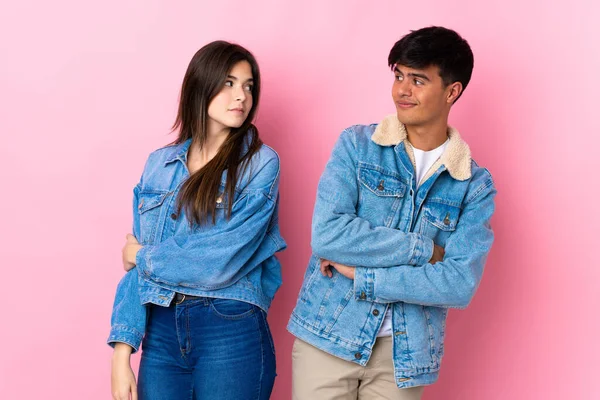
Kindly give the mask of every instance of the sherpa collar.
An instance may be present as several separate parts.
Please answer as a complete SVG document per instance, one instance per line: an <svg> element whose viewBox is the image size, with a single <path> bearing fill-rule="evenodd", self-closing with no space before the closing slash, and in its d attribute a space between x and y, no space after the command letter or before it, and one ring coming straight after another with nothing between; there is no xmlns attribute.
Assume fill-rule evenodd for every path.
<svg viewBox="0 0 600 400"><path fill-rule="evenodd" d="M468 180L471 176L471 155L469 146L461 138L457 130L449 126L448 131L449 142L444 152L440 158L439 165L443 164L454 179L461 181ZM390 115L385 118L376 128L371 140L380 146L395 146L403 142L405 142L409 155L414 165L414 156L412 152L412 147L407 139L407 132L405 127L398 119L396 115Z"/></svg>

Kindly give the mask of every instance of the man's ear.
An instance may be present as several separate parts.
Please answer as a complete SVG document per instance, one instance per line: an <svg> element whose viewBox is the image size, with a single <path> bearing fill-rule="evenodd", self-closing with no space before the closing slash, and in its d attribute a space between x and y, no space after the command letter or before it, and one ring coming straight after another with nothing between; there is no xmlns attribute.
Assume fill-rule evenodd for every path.
<svg viewBox="0 0 600 400"><path fill-rule="evenodd" d="M453 104L463 91L463 87L462 83L458 82L453 82L455 83L450 84L447 89L447 98L446 100L448 104Z"/></svg>

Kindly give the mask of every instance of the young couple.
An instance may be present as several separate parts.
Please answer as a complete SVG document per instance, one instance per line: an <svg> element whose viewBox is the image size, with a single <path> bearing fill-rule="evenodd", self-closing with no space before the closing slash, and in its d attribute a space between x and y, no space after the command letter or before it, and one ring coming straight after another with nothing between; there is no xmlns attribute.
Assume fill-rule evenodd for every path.
<svg viewBox="0 0 600 400"><path fill-rule="evenodd" d="M445 323L448 307L465 308L477 288L494 237L490 225L496 191L490 173L472 160L468 146L448 123L449 112L470 81L474 58L468 43L455 32L438 26L416 30L400 39L391 50L387 62L393 72L392 96L397 112L377 124L352 126L341 133L319 183L312 225L312 254L288 329L296 337L292 355L294 400L368 399L420 399L424 387L437 381L443 350ZM261 78L255 58L241 46L221 41L208 44L194 55L184 77L175 128L180 134L173 144L151 153L133 195L133 235L128 235L122 253L126 272L117 289L108 341L114 348L112 367L113 399L185 399L238 400L269 399L275 378L275 352L265 314L281 282L280 264L274 254L286 247L278 226L279 157L275 151L261 142L253 121L259 100ZM137 385L130 363L130 354L143 348Z"/></svg>

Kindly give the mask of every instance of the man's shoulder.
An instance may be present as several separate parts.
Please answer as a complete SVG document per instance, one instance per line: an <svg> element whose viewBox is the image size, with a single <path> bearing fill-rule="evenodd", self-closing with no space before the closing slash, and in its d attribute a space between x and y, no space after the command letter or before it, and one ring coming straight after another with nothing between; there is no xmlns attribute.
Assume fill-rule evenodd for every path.
<svg viewBox="0 0 600 400"><path fill-rule="evenodd" d="M370 140L378 124L379 123L373 123L371 124L358 124L352 125L343 130L343 134L349 135L358 138L362 138Z"/></svg>
<svg viewBox="0 0 600 400"><path fill-rule="evenodd" d="M355 149L365 149L371 146L378 147L372 140L372 137L375 131L378 124L374 123L372 124L360 124L352 125L343 130L338 140L344 142L350 142Z"/></svg>
<svg viewBox="0 0 600 400"><path fill-rule="evenodd" d="M471 178L469 184L469 188L467 198L467 202L469 202L480 195L491 191L495 191L495 186L493 178L491 172L486 168L479 165L476 161L472 159L471 162Z"/></svg>

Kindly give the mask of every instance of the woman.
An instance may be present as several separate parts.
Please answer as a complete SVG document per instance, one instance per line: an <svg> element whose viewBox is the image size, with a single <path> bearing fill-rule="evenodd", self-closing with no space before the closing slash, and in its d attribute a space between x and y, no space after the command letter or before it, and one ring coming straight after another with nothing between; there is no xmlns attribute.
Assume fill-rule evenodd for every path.
<svg viewBox="0 0 600 400"><path fill-rule="evenodd" d="M134 212L133 235L128 235L123 250L123 261L127 273L119 284L115 300L108 343L114 346L112 365L112 391L114 399L173 399L268 399L275 379L275 359L273 343L266 319L266 311L281 282L279 261L273 255L286 247L280 235L277 216L279 171L279 159L274 151L262 143L252 122L258 105L260 86L259 66L252 54L242 47L219 40L203 47L192 58L183 81L178 113L174 127L180 133L174 144L153 152L149 157L139 184L134 189ZM143 338L138 387L130 363L130 354L138 350Z"/></svg>

